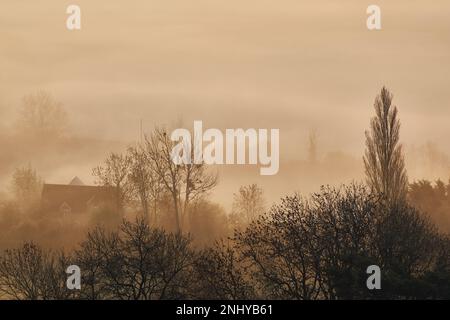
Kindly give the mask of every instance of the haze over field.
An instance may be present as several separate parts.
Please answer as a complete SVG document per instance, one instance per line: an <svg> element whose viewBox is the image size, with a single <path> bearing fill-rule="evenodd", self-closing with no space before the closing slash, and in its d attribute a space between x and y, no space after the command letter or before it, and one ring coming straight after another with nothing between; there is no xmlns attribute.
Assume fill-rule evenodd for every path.
<svg viewBox="0 0 450 320"><path fill-rule="evenodd" d="M394 102L399 108L402 125L401 139L406 147L406 159L410 178L449 179L449 162L445 155L449 151L450 117L448 84L450 79L449 2L444 0L432 1L376 1L382 11L382 31L371 32L366 29L366 8L371 3L353 0L343 1L253 1L127 1L127 5L105 1L76 1L82 11L82 31L69 32L65 27L66 8L71 2L3 0L0 6L0 119L3 149L0 172L1 186L6 187L14 167L30 163L47 182L67 183L76 174L87 183L92 183L91 168L99 163L109 150L118 150L139 138L139 122L148 133L155 124L181 123L191 127L193 120L202 120L207 128L279 128L281 139L281 165L279 175L272 177L260 177L257 168L220 168L221 181L213 196L229 207L233 192L245 181L253 181L272 191L267 195L271 202L293 190L309 193L325 183L338 183L361 179L363 174L362 158L365 131L373 112L373 100L383 84L394 92ZM15 129L15 120L24 95L41 89L48 91L65 106L70 122L70 134L83 140L64 153L49 148L44 152L34 152L35 146L10 144L7 140ZM308 161L308 136L311 131L317 132L318 164L312 168Z"/></svg>

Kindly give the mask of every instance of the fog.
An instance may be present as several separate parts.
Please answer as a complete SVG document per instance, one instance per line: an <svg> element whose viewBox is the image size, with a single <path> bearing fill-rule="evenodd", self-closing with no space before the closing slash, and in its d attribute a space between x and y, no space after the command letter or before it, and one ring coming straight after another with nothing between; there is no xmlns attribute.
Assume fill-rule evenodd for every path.
<svg viewBox="0 0 450 320"><path fill-rule="evenodd" d="M377 1L382 10L382 31L370 32L365 27L368 3L354 0L342 1L284 1L278 4L271 1L127 1L127 5L105 1L76 1L82 11L82 31L68 31L65 26L67 2L2 0L0 15L0 127L1 133L0 184L6 193L13 169L30 163L45 181L51 183L67 183L75 176L92 185L91 169L104 159L109 151L118 151L139 139L141 120L144 132L150 132L154 125L169 124L179 121L187 125L201 119L207 128L280 128L280 173L272 177L260 177L257 167L219 167L220 182L211 197L229 209L233 193L243 184L255 182L264 188L270 203L284 194L296 191L307 193L317 190L322 184L338 184L363 179L364 133L373 114L373 101L383 84L392 90L402 123L401 140L405 146L407 167L410 179L449 179L449 164L447 157L450 113L448 84L450 79L449 1ZM68 114L70 143L56 148L54 144L28 145L26 140L16 140L16 123L23 96L41 89L49 92L62 103ZM308 162L308 134L313 130L318 134L318 159L316 165Z"/></svg>

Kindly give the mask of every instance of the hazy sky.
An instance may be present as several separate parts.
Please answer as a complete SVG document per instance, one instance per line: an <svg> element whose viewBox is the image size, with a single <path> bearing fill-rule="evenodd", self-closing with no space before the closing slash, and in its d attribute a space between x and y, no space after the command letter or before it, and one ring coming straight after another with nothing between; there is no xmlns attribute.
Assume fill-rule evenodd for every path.
<svg viewBox="0 0 450 320"><path fill-rule="evenodd" d="M155 123L171 123L180 119L189 125L194 119L203 120L205 127L234 128L238 127L280 128L282 157L293 158L305 150L308 130L316 129L323 149L337 149L359 155L364 148L364 132L373 113L372 105L376 94L384 83L395 94L394 101L399 108L402 125L402 139L407 145L423 143L428 140L436 141L447 151L450 147L450 4L449 0L420 0L372 1L350 0L331 1L205 0L135 0L119 1L95 0L61 1L1 0L0 8L0 115L4 124L9 123L24 94L40 89L50 90L64 105L70 114L73 132L108 139L130 140L138 137L140 118L148 129ZM66 9L69 4L78 4L82 11L82 31L68 31L65 25ZM366 7L371 4L380 5L382 12L382 31L368 31L366 27Z"/></svg>
<svg viewBox="0 0 450 320"><path fill-rule="evenodd" d="M400 107L404 140L413 141L418 137L439 140L449 148L450 92L448 88L450 77L450 1L376 1L382 10L382 30L369 32L366 28L366 7L375 1L262 1L175 0L153 1L50 1L1 0L0 9L0 94L3 108L17 107L23 94L38 89L50 90L69 110L75 129L87 133L94 133L110 138L135 138L138 120L142 117L147 126L180 118L189 123L194 119L203 119L206 125L231 128L240 126L280 128L285 136L300 138L311 128L316 128L325 143L351 149L363 141L362 131L367 127L375 94L384 83L394 92L396 104ZM66 6L73 3L80 5L82 12L82 31L69 32L65 26Z"/></svg>

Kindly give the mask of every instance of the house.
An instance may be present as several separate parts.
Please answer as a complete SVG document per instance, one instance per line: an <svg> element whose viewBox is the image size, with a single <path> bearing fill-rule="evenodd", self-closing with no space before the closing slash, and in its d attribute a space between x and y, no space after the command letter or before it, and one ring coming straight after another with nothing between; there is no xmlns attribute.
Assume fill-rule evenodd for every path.
<svg viewBox="0 0 450 320"><path fill-rule="evenodd" d="M103 206L107 206L113 210L117 210L117 191L115 187L103 186L92 186L84 185L82 181L76 176L68 185L56 184L44 184L41 199L41 207L44 212L53 214L55 213L63 216L76 215L86 213L93 209Z"/></svg>

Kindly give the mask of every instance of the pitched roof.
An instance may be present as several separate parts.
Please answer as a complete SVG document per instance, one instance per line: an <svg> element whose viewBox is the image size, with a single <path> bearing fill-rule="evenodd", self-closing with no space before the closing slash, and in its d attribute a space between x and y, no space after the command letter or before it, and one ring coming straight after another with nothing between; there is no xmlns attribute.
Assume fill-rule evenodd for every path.
<svg viewBox="0 0 450 320"><path fill-rule="evenodd" d="M75 185L80 186L84 185L84 184L76 175L71 181L69 184L70 185Z"/></svg>

